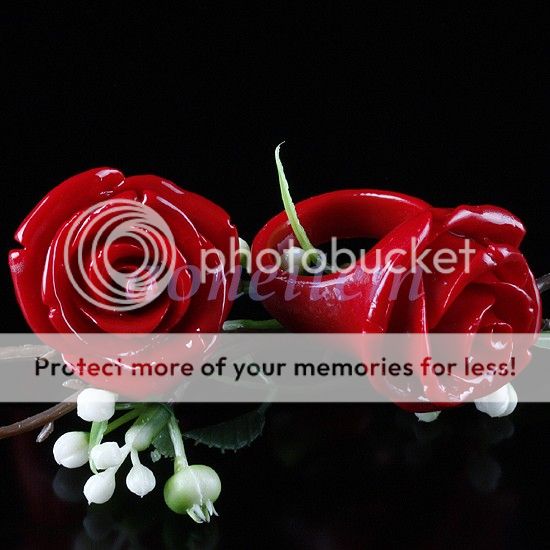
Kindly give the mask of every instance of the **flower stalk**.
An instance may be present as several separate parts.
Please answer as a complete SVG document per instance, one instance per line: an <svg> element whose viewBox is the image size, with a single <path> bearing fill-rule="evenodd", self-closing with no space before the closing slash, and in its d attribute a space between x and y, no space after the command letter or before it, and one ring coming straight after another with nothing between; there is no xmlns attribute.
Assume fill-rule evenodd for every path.
<svg viewBox="0 0 550 550"><path fill-rule="evenodd" d="M280 157L280 150L282 143L275 148L275 159L278 175L282 199L285 211L287 215L292 229L301 248L308 255L311 265L315 265L318 260L318 256L317 251L309 239L305 230L298 217L295 205L290 194L289 186Z"/></svg>
<svg viewBox="0 0 550 550"><path fill-rule="evenodd" d="M185 451L182 434L175 416L172 416L168 423L168 428L173 446L175 455L174 464L174 471L175 473L188 466L188 462Z"/></svg>

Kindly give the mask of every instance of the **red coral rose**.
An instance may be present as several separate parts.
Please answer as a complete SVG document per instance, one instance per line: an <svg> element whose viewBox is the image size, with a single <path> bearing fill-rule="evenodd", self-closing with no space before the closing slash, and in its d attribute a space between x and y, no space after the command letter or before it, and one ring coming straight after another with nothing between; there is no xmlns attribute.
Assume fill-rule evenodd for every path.
<svg viewBox="0 0 550 550"><path fill-rule="evenodd" d="M209 255L209 271L195 289L190 267L201 265L201 250L218 249L229 259L231 239L238 239L236 229L221 208L197 194L182 190L170 181L151 175L126 177L116 169L102 168L88 171L70 178L49 192L27 217L14 236L23 248L10 252L9 263L19 303L32 330L37 333L66 332L79 333L217 332L228 315L230 304L228 289L233 276L222 269L213 273L219 259ZM213 299L211 293L213 288L217 290Z"/></svg>
<svg viewBox="0 0 550 550"><path fill-rule="evenodd" d="M297 204L296 209L301 223L312 243L323 244L331 239L374 238L379 242L343 272L320 275L292 275L279 268L273 275L263 272L274 267L275 255L262 253L268 249L281 250L282 244L295 239L286 213L282 212L267 223L255 238L252 248L254 266L262 265L255 276L267 310L289 330L301 332L394 333L536 333L540 330L541 316L540 296L535 281L523 256L518 249L525 233L522 223L508 211L492 206L463 206L453 209L434 208L419 199L391 192L367 190L343 190L313 197ZM437 254L441 249L455 255L456 261L452 269ZM518 372L528 361L529 355L527 349L518 362ZM468 254L460 253L468 247L472 249Z"/></svg>

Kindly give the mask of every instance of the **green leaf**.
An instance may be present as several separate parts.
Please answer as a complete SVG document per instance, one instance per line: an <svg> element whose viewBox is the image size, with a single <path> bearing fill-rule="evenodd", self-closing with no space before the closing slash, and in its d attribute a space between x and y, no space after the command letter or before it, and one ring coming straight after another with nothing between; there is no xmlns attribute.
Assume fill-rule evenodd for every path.
<svg viewBox="0 0 550 550"><path fill-rule="evenodd" d="M226 450L237 450L249 445L262 433L265 423L264 408L248 412L231 420L207 427L197 429L184 433L184 437L190 439L194 440L196 444L200 443L208 446L220 449L222 452Z"/></svg>
<svg viewBox="0 0 550 550"><path fill-rule="evenodd" d="M164 457L171 458L175 457L174 448L170 436L169 430L167 426L165 426L152 441L152 445L158 453Z"/></svg>

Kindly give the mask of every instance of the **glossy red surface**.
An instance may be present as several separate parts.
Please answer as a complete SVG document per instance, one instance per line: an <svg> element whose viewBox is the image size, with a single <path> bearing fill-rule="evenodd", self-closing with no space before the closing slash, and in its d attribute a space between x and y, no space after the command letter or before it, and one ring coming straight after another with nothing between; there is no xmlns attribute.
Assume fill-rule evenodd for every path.
<svg viewBox="0 0 550 550"><path fill-rule="evenodd" d="M217 247L228 258L231 237L237 239L237 232L225 211L200 195L183 190L168 180L152 175L126 177L116 169L98 168L73 176L50 191L21 224L15 235L22 248L11 250L9 263L18 300L30 327L35 333L70 332L146 333L151 332L217 332L228 315L230 303L227 289L231 283L231 274L220 272L208 275L205 281L189 299L173 300L164 292L145 307L127 311L94 306L77 292L67 274L63 259L63 249L70 235L69 231L80 214L96 204L103 203L80 223L78 230L83 231L93 223L94 218L111 207L110 200L123 199L143 204L157 212L168 225L175 241L175 272L177 279L171 282L181 297L191 286L190 276L186 266L199 266L201 250ZM130 270L141 264L144 250L132 243L122 242L109 248L109 261L122 270ZM86 242L83 257L86 270L93 283L98 271L103 274L107 259L101 244L93 252L91 243ZM214 299L207 299L212 286L222 287ZM77 263L76 253L70 241L70 262Z"/></svg>
<svg viewBox="0 0 550 550"><path fill-rule="evenodd" d="M452 209L434 208L419 199L395 193L369 190L343 190L313 197L296 204L298 216L312 242L319 245L332 238L375 238L379 242L343 274L330 274L317 277L292 275L279 269L273 277L257 271L258 289L267 299L263 302L269 313L292 332L349 332L473 333L480 332L511 333L536 333L540 330L541 316L540 297L532 274L518 247L525 233L522 223L508 211L494 206L460 206ZM253 242L252 251L254 260L262 250L276 247L293 236L286 212L281 212L263 227ZM433 254L444 248L457 252L465 246L466 238L471 241L470 269L458 263L451 273L445 274L433 269ZM416 280L410 273L411 255L421 256L428 248L432 251L422 260L431 272L421 270ZM387 263L377 261L376 248L383 259L389 251L400 248L407 253L393 256ZM404 268L405 274L396 294L395 275L390 268ZM266 255L261 259L264 266L273 265L273 257ZM524 350L520 368L527 364L530 354ZM289 301L285 296L290 284L294 298ZM432 407L418 406L414 410L426 410Z"/></svg>

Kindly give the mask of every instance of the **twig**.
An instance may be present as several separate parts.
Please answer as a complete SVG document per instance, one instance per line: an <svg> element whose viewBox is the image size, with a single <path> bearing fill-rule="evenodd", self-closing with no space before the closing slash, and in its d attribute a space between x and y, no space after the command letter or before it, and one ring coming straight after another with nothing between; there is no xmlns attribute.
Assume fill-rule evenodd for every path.
<svg viewBox="0 0 550 550"><path fill-rule="evenodd" d="M38 345L26 344L28 345L0 347L0 360L13 360L47 356L55 351L51 348L45 345Z"/></svg>
<svg viewBox="0 0 550 550"><path fill-rule="evenodd" d="M0 439L8 438L13 436L22 434L42 427L57 420L70 412L76 408L76 402L66 400L46 410L10 425L0 427ZM68 399L74 399L75 394Z"/></svg>
<svg viewBox="0 0 550 550"><path fill-rule="evenodd" d="M53 422L58 419L67 414L76 408L76 403L74 399L79 392L77 392L65 400L46 410L10 425L0 427L0 439L7 438L41 428L42 429L37 438L38 443L43 441L53 432ZM16 346L0 347L0 361L7 360L13 360L37 357L49 357L57 352L46 345L28 345Z"/></svg>

